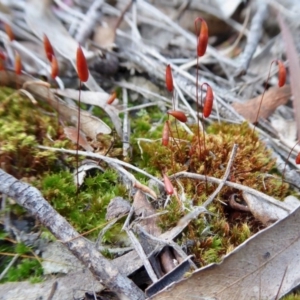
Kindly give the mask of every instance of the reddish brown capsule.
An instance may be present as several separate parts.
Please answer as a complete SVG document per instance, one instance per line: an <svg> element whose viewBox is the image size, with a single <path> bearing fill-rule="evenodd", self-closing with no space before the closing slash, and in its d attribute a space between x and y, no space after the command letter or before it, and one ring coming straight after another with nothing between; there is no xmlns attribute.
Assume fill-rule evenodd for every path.
<svg viewBox="0 0 300 300"><path fill-rule="evenodd" d="M282 61L281 60L277 60L278 70L278 86L281 87L284 85L285 85L286 79L286 69Z"/></svg>
<svg viewBox="0 0 300 300"><path fill-rule="evenodd" d="M113 92L108 99L106 103L110 105L113 103L117 96L116 92Z"/></svg>
<svg viewBox="0 0 300 300"><path fill-rule="evenodd" d="M76 57L76 61L77 71L79 79L83 82L85 82L87 81L89 76L89 72L86 59L81 47L79 46L78 45Z"/></svg>
<svg viewBox="0 0 300 300"><path fill-rule="evenodd" d="M187 118L185 114L181 111L174 110L170 110L167 112L170 116L171 115L175 118L181 122L185 123L186 121L187 123Z"/></svg>
<svg viewBox="0 0 300 300"><path fill-rule="evenodd" d="M43 40L44 50L48 60L51 62L52 62L52 58L55 56L54 51L52 45L49 40L47 36L44 34Z"/></svg>
<svg viewBox="0 0 300 300"><path fill-rule="evenodd" d="M203 116L206 118L210 116L212 110L213 104L213 98L214 100L213 92L211 86L207 84L207 88L205 100L203 110Z"/></svg>
<svg viewBox="0 0 300 300"><path fill-rule="evenodd" d="M163 174L165 189L166 193L169 195L173 195L174 193L174 189L172 184L170 180L166 174Z"/></svg>
<svg viewBox="0 0 300 300"><path fill-rule="evenodd" d="M51 59L51 78L54 79L58 76L59 69L57 60L55 56L54 55Z"/></svg>
<svg viewBox="0 0 300 300"><path fill-rule="evenodd" d="M207 24L205 20L201 18L196 18L195 23L195 27L196 33L197 35L197 22L201 22L201 27L199 35L197 38L197 56L200 57L204 55L206 51L208 43L208 28Z"/></svg>
<svg viewBox="0 0 300 300"><path fill-rule="evenodd" d="M166 68L166 72L165 77L166 86L169 92L173 92L174 87L173 84L173 78L172 73L171 66L168 64Z"/></svg>
<svg viewBox="0 0 300 300"><path fill-rule="evenodd" d="M300 153L299 151L298 155L297 155L295 160L296 164L300 164Z"/></svg>
<svg viewBox="0 0 300 300"><path fill-rule="evenodd" d="M169 142L169 123L170 122L166 121L163 128L162 135L162 145L164 146L168 146Z"/></svg>
<svg viewBox="0 0 300 300"><path fill-rule="evenodd" d="M21 74L22 69L22 65L21 58L18 52L16 52L15 56L15 60L14 69L16 74L19 75Z"/></svg>
<svg viewBox="0 0 300 300"><path fill-rule="evenodd" d="M1 51L0 52L0 60L4 61L6 58L5 54Z"/></svg>
<svg viewBox="0 0 300 300"><path fill-rule="evenodd" d="M4 26L5 31L7 35L8 36L10 41L13 41L14 40L14 36L11 26L9 24L5 23Z"/></svg>

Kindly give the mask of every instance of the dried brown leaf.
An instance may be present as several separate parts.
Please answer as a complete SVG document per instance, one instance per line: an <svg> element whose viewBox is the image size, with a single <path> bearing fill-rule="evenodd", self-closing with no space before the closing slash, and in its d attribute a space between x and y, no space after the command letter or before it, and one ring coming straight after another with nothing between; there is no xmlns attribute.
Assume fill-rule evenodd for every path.
<svg viewBox="0 0 300 300"><path fill-rule="evenodd" d="M275 110L279 106L287 103L291 95L291 90L289 85L286 85L280 88L276 86L272 87L268 90L265 93L258 119L263 118L268 118ZM256 120L258 110L261 99L261 95L251 99L244 103L237 103L231 104L237 112L250 122L254 123Z"/></svg>
<svg viewBox="0 0 300 300"><path fill-rule="evenodd" d="M294 41L293 37L289 28L286 24L281 15L278 13L278 21L286 48L286 54L289 61L290 80L291 84L291 88L293 96L293 102L295 117L297 128L298 139L300 139L300 87L299 83L300 73L300 68L297 50Z"/></svg>
<svg viewBox="0 0 300 300"><path fill-rule="evenodd" d="M78 107L68 105L63 101L55 96L50 89L48 84L42 81L38 80L34 80L29 76L21 73L18 77L14 72L8 70L4 72L0 72L0 83L4 85L11 86L15 89L16 84L22 87L29 92L39 100L46 101L55 109L59 108L60 117L73 124L77 126ZM81 110L81 116L80 129L85 134L92 139L96 138L98 134L110 134L111 132L110 127L97 117L93 116L88 112Z"/></svg>
<svg viewBox="0 0 300 300"><path fill-rule="evenodd" d="M64 132L67 138L70 139L73 143L77 144L78 129L74 127L64 127ZM94 150L93 148L88 142L85 135L81 132L79 132L79 135L78 144L86 150L91 152Z"/></svg>
<svg viewBox="0 0 300 300"><path fill-rule="evenodd" d="M287 293L298 285L300 281L300 269L297 267L300 263L299 253L300 249L300 238L299 234L300 228L300 208L297 208L292 214L255 235L239 246L231 253L225 257L222 263L218 264L212 264L193 273L189 278L180 281L154 296L150 298L154 300L183 299L189 300L196 299L237 299L241 300L256 299L278 299ZM282 282L280 290L279 287Z"/></svg>
<svg viewBox="0 0 300 300"><path fill-rule="evenodd" d="M85 91L81 91L81 103L84 103L97 106L103 109L109 116L114 125L115 128L119 136L122 136L122 131L121 120L119 117L119 110L115 107L116 106L111 104L107 104L107 101L110 95L108 93L104 92ZM71 98L77 101L78 101L78 91L77 91L73 89L64 89L66 90L53 89L52 91L56 94L66 97ZM115 100L114 104L118 102Z"/></svg>
<svg viewBox="0 0 300 300"><path fill-rule="evenodd" d="M148 201L146 196L145 195L142 191L138 190L135 195L134 197L133 208L134 206L135 215L143 217L145 217L154 216L152 217L143 219L139 222L143 227L145 231L154 236L158 236L161 234L161 230L157 225L158 218L159 217L155 216L156 212L154 208L152 206Z"/></svg>
<svg viewBox="0 0 300 300"><path fill-rule="evenodd" d="M78 168L75 169L73 173L74 175L74 180L75 186L81 186L83 183L89 171L93 169L96 169L101 171L104 172L103 168L102 168L94 161L89 159L85 159Z"/></svg>
<svg viewBox="0 0 300 300"><path fill-rule="evenodd" d="M282 202L278 200L274 199L275 203L277 200L281 206L277 206L272 203L263 201L262 199L250 194L250 193L243 192L243 198L247 204L247 206L255 218L264 224L269 225L279 220L284 218L289 215L291 211L295 210L300 204L299 200L292 197L286 198L289 199ZM282 206L282 204L286 205L286 210Z"/></svg>

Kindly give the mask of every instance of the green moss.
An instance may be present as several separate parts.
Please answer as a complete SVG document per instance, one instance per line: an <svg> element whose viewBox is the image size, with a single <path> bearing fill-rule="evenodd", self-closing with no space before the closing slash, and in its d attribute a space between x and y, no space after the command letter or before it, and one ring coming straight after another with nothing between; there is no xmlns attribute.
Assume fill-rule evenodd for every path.
<svg viewBox="0 0 300 300"><path fill-rule="evenodd" d="M20 255L19 257L9 269L0 282L1 283L12 281L30 280L34 278L34 281L40 280L43 273L41 265L36 258L26 258L25 255L29 255L32 256L33 249L27 246L22 243L11 243L9 239L7 239L7 234L1 231L0 232L0 251L2 254L0 257L0 274L2 273L16 255Z"/></svg>
<svg viewBox="0 0 300 300"><path fill-rule="evenodd" d="M68 172L63 172L47 175L41 179L41 191L46 199L50 202L53 207L70 222L73 227L81 233L92 229L102 224L106 224L105 218L106 208L112 198L116 196L126 196L126 191L123 185L119 184L117 174L111 170L107 170L103 173L99 172L96 176L86 178L84 184L80 189L78 195L74 181L73 175ZM97 232L95 232L89 236L91 237L96 236Z"/></svg>
<svg viewBox="0 0 300 300"><path fill-rule="evenodd" d="M221 260L221 256L224 252L224 248L222 246L222 241L220 237L216 236L212 238L210 247L207 247L207 249L203 251L200 252L200 254L202 261L204 265L215 262L219 262Z"/></svg>
<svg viewBox="0 0 300 300"><path fill-rule="evenodd" d="M300 300L300 296L299 293L292 293L282 298L282 300Z"/></svg>
<svg viewBox="0 0 300 300"><path fill-rule="evenodd" d="M35 105L28 99L19 95L10 89L6 89L1 88L0 107L0 164L4 166L7 172L18 178L31 177L47 171L51 169L52 171L59 168L58 163L59 159L63 155L48 151L42 151L37 148L37 145L55 146L60 144L66 147L72 148L71 143L66 140L62 141L62 130L58 125L57 117L50 115L51 108L41 104Z"/></svg>
<svg viewBox="0 0 300 300"><path fill-rule="evenodd" d="M263 143L259 141L247 124L244 123L240 125L224 124L213 124L208 129L208 134L203 138L202 133L200 136L200 144L198 135L197 128L192 128L194 132L193 136L185 133L179 128L179 136L185 139L176 143L170 140L168 147L162 145L161 140L153 141L139 141L139 147L135 144L136 158L138 155L142 158L136 162L140 167L153 174L170 173L174 173L180 171L185 171L212 176L218 178L222 178L231 152L234 144L238 144L238 150L231 169L231 180L256 189L274 197L282 199L286 195L288 187L285 183L283 186L279 177L265 177L264 175L274 170L275 163L270 154ZM203 200L203 195L210 195L215 189L217 185L209 183L207 185L195 180L190 185L190 180L182 179L181 182L184 186L184 190L191 198L195 199L194 204L201 204ZM224 186L220 195L225 197L234 190ZM147 128L145 128L144 137L150 139L152 132L147 134ZM172 136L177 137L176 130L172 127ZM161 127L157 128L161 131Z"/></svg>
<svg viewBox="0 0 300 300"><path fill-rule="evenodd" d="M162 214L160 218L160 221L158 225L165 231L175 226L180 218L183 216L183 211L182 213L181 207L174 196L171 196L171 198L167 207L166 208L168 212L167 214ZM165 209L162 210L165 211Z"/></svg>
<svg viewBox="0 0 300 300"><path fill-rule="evenodd" d="M118 175L109 169L103 173L98 172L95 176L88 176L79 190L78 195L74 182L73 176L69 170L75 166L75 157L47 150L39 150L36 146L41 145L71 149L75 146L64 137L63 130L58 124L58 120L52 109L43 104L33 105L31 101L15 93L10 89L0 88L0 162L7 172L37 187L56 210L62 215L81 233L98 227L99 229L89 234L90 239L96 237L101 227L106 225L105 216L107 204L115 196L127 196L127 192L124 186L118 182ZM42 270L39 264L35 259L23 258L23 255L30 253L31 249L22 244L12 244L6 242L0 248L1 253L19 254L20 256L2 281L15 281L29 279L33 282L39 282ZM22 207L12 202L7 202L7 212L22 219L26 212ZM108 136L99 135L98 141L100 150L104 152L110 147L112 139ZM11 260L13 256L0 255L1 264L0 273ZM41 236L48 239L55 239L45 228ZM112 236L106 235L107 241L117 241ZM115 146L109 154L114 156ZM7 234L1 233L1 238L5 239ZM119 145L118 140L114 146Z"/></svg>
<svg viewBox="0 0 300 300"><path fill-rule="evenodd" d="M40 264L36 259L32 259L24 258L16 266L12 266L8 271L6 275L1 282L8 281L20 281L28 279L34 277L34 282L37 282L37 278L41 278L39 277L42 276L43 272L42 268Z"/></svg>
<svg viewBox="0 0 300 300"><path fill-rule="evenodd" d="M106 226L105 216L107 205L114 196L128 197L128 193L123 185L118 182L118 174L108 169L104 172L97 172L86 178L78 193L70 169L75 167L75 157L48 151L40 150L35 146L42 145L71 149L75 146L65 138L56 116L49 114L52 109L42 104L34 105L27 99L16 94L11 95L14 91L0 88L0 163L5 165L5 169L13 175L36 186L53 207L72 224L80 234L98 228L87 236L94 240L102 227ZM131 137L132 155L130 163L158 177L165 173L169 175L181 171L185 171L219 178L223 177L234 144L238 144L238 150L232 166L229 180L254 188L280 200L289 192L287 184L281 185L281 178L277 176L274 161L265 146L252 131L246 122L240 125L224 124L213 124L207 128L207 134L199 133L197 126L189 126L193 134L186 133L179 122L176 127L174 118L169 118L171 131L169 145L163 146L161 140L164 123L168 118L157 106L130 113L132 133ZM214 215L206 215L192 221L178 238L177 243L187 246L188 253L193 254L199 266L220 261L223 256L260 229L261 225L249 213L239 213L237 217L227 207L229 196L234 193L241 197L241 192L225 186L207 209ZM184 216L193 205L201 205L216 188L217 184L196 180L182 178L179 185L177 181L172 181L180 196L182 186L187 200L184 204L187 210L183 211L181 200L173 195L166 209L169 212L160 216L159 226L165 231L175 226L180 218ZM100 153L122 159L121 148L122 140L106 135L100 135L93 143ZM123 219L104 234L102 242L118 246L127 246L126 236L121 230ZM13 268L19 268L17 277L33 276L33 280L39 280L40 273L25 275L25 269L33 268L32 264L38 261L21 259ZM100 108L94 108L94 114L104 120L113 128L111 120ZM31 249L19 245L5 250L23 255ZM18 205L10 204L8 208L19 217L25 212ZM137 173L135 175L144 185L148 183L144 176ZM53 239L52 235L45 228L42 236ZM2 256L6 266L11 258ZM5 280L14 279L10 273ZM275 176L264 176L271 173Z"/></svg>
<svg viewBox="0 0 300 300"><path fill-rule="evenodd" d="M127 235L125 231L122 231L122 228L125 221L125 216L124 218L120 220L105 233L101 242L104 243L111 245L115 247L127 247L131 245Z"/></svg>
<svg viewBox="0 0 300 300"><path fill-rule="evenodd" d="M170 120L171 126L171 137L167 148L161 144L162 124L154 130L150 130L151 118L146 114L141 114L142 119L135 121L136 127L139 137L143 137L143 141L137 139L134 144L135 163L141 168L161 178L162 172L172 174L181 171L185 171L219 178L223 177L233 145L237 143L238 147L232 166L229 180L253 188L278 199L282 199L290 192L287 184L282 184L281 177L276 175L275 161L271 157L270 152L252 131L246 122L239 125L233 124L215 123L208 127L204 138L202 132L198 133L197 126L191 126L194 135L187 134L180 126L174 127L174 121ZM197 220L193 220L186 229L178 242L183 244L187 241L195 241L194 245L189 250L196 258L200 265L218 261L227 253L247 239L261 228L261 224L253 219L252 215L246 213L240 214L238 219L231 218L231 213L223 203L228 203L229 196L236 193L240 196L239 191L225 186L209 207L209 211L215 215L208 217L207 223L203 222L202 216ZM183 187L186 199L193 199L193 205L201 205L207 198L216 189L217 185L210 182L206 183L200 180L192 180L181 177L180 182ZM167 208L168 213L161 216L159 224L163 230L167 230L175 226L180 218L185 214L173 195ZM181 188L174 180L173 185L180 192ZM159 141L153 138L153 131L155 138L159 137ZM185 203L185 207L189 208L189 204ZM267 174L273 174L273 176L264 176ZM177 138L175 142L172 137Z"/></svg>
<svg viewBox="0 0 300 300"><path fill-rule="evenodd" d="M161 134L163 125L163 123L159 123L164 119L164 120L168 117L160 111L157 107L152 107L146 110L142 109L133 116L131 121L132 127L132 134L131 138L133 144L136 144L136 138L142 138L157 139L161 138Z"/></svg>

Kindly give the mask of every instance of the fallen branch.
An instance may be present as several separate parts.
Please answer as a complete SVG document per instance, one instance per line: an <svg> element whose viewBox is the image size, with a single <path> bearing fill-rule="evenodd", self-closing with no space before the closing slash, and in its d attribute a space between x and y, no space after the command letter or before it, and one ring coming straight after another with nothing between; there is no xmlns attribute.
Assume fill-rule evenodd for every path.
<svg viewBox="0 0 300 300"><path fill-rule="evenodd" d="M74 229L62 216L58 214L44 198L38 190L26 183L20 181L0 169L0 192L12 198L34 216L56 236L68 249L71 252L89 269L96 279L108 288L117 294L120 299L124 300L145 299L144 293L130 280L121 274L117 268L110 263L107 259L102 256L90 242L78 234Z"/></svg>
<svg viewBox="0 0 300 300"><path fill-rule="evenodd" d="M251 26L250 28L246 46L244 51L240 60L241 62L239 67L237 71L236 72L236 76L240 76L246 74L247 71L254 53L261 38L262 34L262 25L263 21L267 18L268 10L267 2L263 1L259 2L258 0L257 2L257 10L253 18L252 19Z"/></svg>
<svg viewBox="0 0 300 300"><path fill-rule="evenodd" d="M259 191L243 185L236 183L228 181L225 181L224 185L243 191L247 192L267 202L271 203L276 206L279 207L288 212L291 212L291 208L283 202L278 201L271 197ZM183 171L174 174L170 177L171 179L176 178L188 178L196 180L203 180L203 181L207 179L207 181L219 184L221 184L223 180L213 177L206 176L201 174L190 173L188 172Z"/></svg>

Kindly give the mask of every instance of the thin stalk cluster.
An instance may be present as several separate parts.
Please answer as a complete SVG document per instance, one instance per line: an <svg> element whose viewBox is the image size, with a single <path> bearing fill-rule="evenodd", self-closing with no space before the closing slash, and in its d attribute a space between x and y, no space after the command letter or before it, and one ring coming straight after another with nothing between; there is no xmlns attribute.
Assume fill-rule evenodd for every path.
<svg viewBox="0 0 300 300"><path fill-rule="evenodd" d="M200 130L199 107L199 82L198 84L199 76L199 58L206 54L205 53L207 48L208 40L208 27L205 21L201 18L197 18L195 21L195 27L197 38L197 46L196 51L197 57L196 80L196 102L197 106L198 126L199 155L199 159L202 159L201 150ZM172 71L171 66L167 64L165 75L165 82L167 90L172 94L172 110L167 111L168 119L164 126L162 134L162 145L168 147L169 145L169 140L172 135L171 129L170 127L169 116L175 117L175 124L178 138L179 140L179 134L176 122L177 121L185 123L187 122L187 117L185 113L181 111L176 109L174 97L174 87ZM202 85L206 85L207 89L204 103L203 108L202 120L209 117L211 113L213 105L213 92L211 87L206 83ZM180 153L180 148L174 138L173 139ZM166 176L164 173L163 177L166 185ZM198 29L198 23L202 24L199 31ZM173 157L172 155L172 164L174 167ZM201 107L202 105L202 97L201 99ZM204 131L203 134L204 137ZM205 148L205 142L204 145Z"/></svg>

